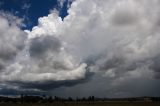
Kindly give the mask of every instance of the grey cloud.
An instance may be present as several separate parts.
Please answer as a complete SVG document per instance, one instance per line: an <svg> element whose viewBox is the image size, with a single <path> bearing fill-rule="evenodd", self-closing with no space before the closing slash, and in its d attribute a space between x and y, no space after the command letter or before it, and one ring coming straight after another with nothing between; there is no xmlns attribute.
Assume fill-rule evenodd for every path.
<svg viewBox="0 0 160 106"><path fill-rule="evenodd" d="M66 64L62 61L54 60L56 61L51 61L53 63L49 66L49 67L55 70L70 70L70 68L66 65L64 65ZM44 59L46 58L44 56L42 61L41 59L43 58L41 57L40 61L38 61L39 63L38 67L39 66L41 68L45 67L50 64L47 63L49 62L51 62Z"/></svg>
<svg viewBox="0 0 160 106"><path fill-rule="evenodd" d="M52 36L46 36L42 37L39 37L33 38L31 42L29 51L31 56L33 57L36 56L34 57L39 56L40 56L44 54L49 50L53 51L54 52L52 53L57 52L60 50L61 45L60 41L56 38Z"/></svg>
<svg viewBox="0 0 160 106"><path fill-rule="evenodd" d="M13 23L9 22L5 16L1 16L2 12L4 14L2 11L0 15L1 26L0 24L0 68L1 66L0 70L1 70L7 67L7 65L9 65L11 61L13 61L15 59L19 52L21 52L25 46L25 41L27 38L27 34L21 30L20 29L17 25L16 23L15 25L15 21ZM13 16L11 15L7 15L8 18L10 18ZM16 20L16 18L14 17L15 19L14 20Z"/></svg>
<svg viewBox="0 0 160 106"><path fill-rule="evenodd" d="M1 42L0 53L0 58L5 60L9 60L16 56L16 54L24 48L25 34L26 33L20 33L16 35L11 34L11 33L15 33L11 31L10 32L10 28L7 33L1 35L1 39L0 44ZM14 42L15 37L18 37L15 41ZM16 34L16 29L15 31ZM13 35L14 37L12 37Z"/></svg>
<svg viewBox="0 0 160 106"><path fill-rule="evenodd" d="M136 22L137 24L138 18L137 14L134 14L130 12L132 11L124 10L117 10L115 14L113 15L112 20L113 24L120 26L131 25L135 24Z"/></svg>
<svg viewBox="0 0 160 106"><path fill-rule="evenodd" d="M18 86L22 89L36 89L44 91L54 90L53 89L65 86L65 87L69 87L82 83L86 82L85 79L81 79L79 80L71 80L57 81L49 81L39 82L27 83L25 82L21 83L23 82L18 83L10 82L14 85L17 85Z"/></svg>
<svg viewBox="0 0 160 106"><path fill-rule="evenodd" d="M159 4L157 4L157 0L140 0L142 1L134 0L101 0L101 3L97 0L92 0L88 1L84 0L76 0L68 11L69 15L62 20L54 11L47 16L39 18L39 24L32 29L32 31L28 31L28 37L24 49L18 49L23 47L17 46L17 40L12 43L12 39L9 46L5 45L7 47L6 51L0 47L0 50L5 51L0 57L8 57L5 52L14 53L8 48L13 47L16 52L12 55L17 59L14 61L6 67L6 71L1 74L2 83L14 84L22 89L26 89L55 90L55 88L61 88L71 92L71 90L67 90L67 87L74 89L79 87L83 89L82 91L83 95L95 94L96 95L105 95L119 96L142 95L146 94L151 95L155 93L154 90L159 93L157 90L159 82L159 57L160 51L159 46L159 35L160 31L156 29L158 24L154 23L159 21L159 14L157 14L159 10ZM94 72L94 76L88 76L85 74ZM141 89L143 84L147 87L144 91ZM7 22L4 20L4 27L7 27L5 23ZM20 40L20 46L23 40ZM150 89L152 93L148 93ZM24 52L18 52L22 50ZM89 80L85 79L92 78ZM11 59L6 59L10 61ZM107 92L106 94L102 93Z"/></svg>
<svg viewBox="0 0 160 106"><path fill-rule="evenodd" d="M88 71L87 73L86 71L85 77L80 79L70 80L65 80L53 81L55 80L40 81L29 82L21 81L8 81L7 83L12 85L15 86L16 86L22 89L22 90L25 89L23 90L27 89L25 90L30 89L30 90L34 89L37 89L39 91L45 91L43 92L48 91L50 91L60 87L71 87L76 85L85 83L91 80L91 77L95 74L93 73Z"/></svg>
<svg viewBox="0 0 160 106"><path fill-rule="evenodd" d="M105 77L103 77L99 74L94 74L94 76L92 76L91 80L85 83L76 85L71 87L63 87L53 90L54 91L50 94L61 96L64 97L68 96L69 93L71 97L72 96L76 98L78 94L78 97L82 97L86 96L87 97L91 95L93 95L97 97L109 97L107 98L116 97L127 97L140 96L144 96L148 95L153 96L157 96L160 94L159 89L160 88L159 83L160 83L159 80L148 80L142 77L138 79L126 79L126 81L118 85L112 85L113 82L114 81Z"/></svg>
<svg viewBox="0 0 160 106"><path fill-rule="evenodd" d="M160 64L159 66L160 62L160 56L159 55L155 57L150 60L151 62L150 66L149 64L149 69L153 70L155 72L154 75L155 78L160 79Z"/></svg>
<svg viewBox="0 0 160 106"><path fill-rule="evenodd" d="M1 70L5 68L4 63L0 63L0 70Z"/></svg>
<svg viewBox="0 0 160 106"><path fill-rule="evenodd" d="M62 63L63 62L55 61L53 65L53 68L57 70L60 70L58 69L63 70L67 70L69 68Z"/></svg>
<svg viewBox="0 0 160 106"><path fill-rule="evenodd" d="M152 62L151 66L150 67L151 69L157 72L160 72L160 64L159 66L160 62L160 56L157 56L151 60Z"/></svg>
<svg viewBox="0 0 160 106"><path fill-rule="evenodd" d="M72 56L75 64L86 63L89 70L95 72L96 75L99 74L107 79L102 81L110 83L108 86L114 89L118 85L125 83L133 83L134 80L142 80L147 81L155 77L151 76L156 72L149 68L152 62L152 58L156 56L159 52L157 46L160 43L155 43L159 37L152 31L155 26L155 21L159 16L154 14L155 12L157 13L159 7L156 0L150 1L148 0L147 2L143 0L142 1L130 0L131 1L124 0L120 1L114 0L102 0L100 3L98 0L88 1L83 0L81 1L78 0L73 3L68 11L69 15L65 17L63 22L54 20L58 18L52 12L48 17L44 17L40 18L40 25L34 28L29 34L30 38L37 36L42 33L42 37L46 34L53 35L53 37L56 33L60 36L55 36L61 41L65 44L62 46L67 53ZM59 61L51 61L55 65L51 65L56 69L66 69L63 64L59 64ZM55 22L46 27L46 24L54 21ZM111 77L106 76L107 73L112 74ZM123 88L124 88L125 84L119 88ZM50 61L43 65L46 66ZM85 83L93 82L91 80ZM123 89L119 89L117 93L122 90ZM156 51L152 48L157 48ZM93 78L98 79L98 77L93 77ZM48 51L45 48L44 51ZM42 63L46 63L44 60ZM150 8L151 6L152 3L152 8ZM52 29L52 33L50 29ZM44 54L44 52L41 53Z"/></svg>
<svg viewBox="0 0 160 106"><path fill-rule="evenodd" d="M109 60L106 60L106 62L104 64L100 65L100 70L109 70L107 69L118 67L122 65L123 63L124 65L124 59L117 58L113 58Z"/></svg>
<svg viewBox="0 0 160 106"><path fill-rule="evenodd" d="M42 95L46 94L46 92L40 91L37 90L37 91L32 90L34 89L30 90L26 90L20 89L10 88L2 86L0 90L0 94L3 95L7 96L5 95L10 96L15 96L23 94L30 95Z"/></svg>

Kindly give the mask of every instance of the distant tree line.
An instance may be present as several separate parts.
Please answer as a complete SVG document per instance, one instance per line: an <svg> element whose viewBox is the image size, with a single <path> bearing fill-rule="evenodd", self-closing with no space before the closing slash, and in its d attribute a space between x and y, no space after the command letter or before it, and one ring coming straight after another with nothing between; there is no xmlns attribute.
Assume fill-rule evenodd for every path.
<svg viewBox="0 0 160 106"><path fill-rule="evenodd" d="M3 103L1 102L5 102L9 103L7 102L22 103L45 103L60 102L92 102L96 101L94 102L99 101L127 101L131 102L138 101L153 102L160 102L160 97L145 97L129 98L97 98L93 96L78 98L73 98L71 97L65 98L54 96L55 97L50 96L46 96L46 95L39 96L27 95L21 94L20 96L16 97L12 97L0 96L0 102Z"/></svg>

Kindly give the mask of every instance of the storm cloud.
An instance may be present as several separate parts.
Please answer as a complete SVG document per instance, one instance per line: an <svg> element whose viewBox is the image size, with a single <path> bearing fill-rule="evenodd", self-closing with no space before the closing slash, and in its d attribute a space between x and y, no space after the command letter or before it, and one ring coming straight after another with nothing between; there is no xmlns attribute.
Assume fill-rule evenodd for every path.
<svg viewBox="0 0 160 106"><path fill-rule="evenodd" d="M159 41L160 37L159 24L160 3L159 0L80 0L75 0L70 7L68 11L68 16L65 17L63 22L57 11L53 10L48 16L40 17L37 26L33 27L31 31L27 30L23 31L16 25L10 25L8 20L0 17L2 23L0 26L0 71L0 81L4 84L24 89L50 90L56 91L55 88L65 89L70 88L74 93L76 86L84 89L84 95L88 93L88 96L91 92L94 94L99 96L98 91L102 89L110 95L115 96L130 96L142 92L141 84L147 87L152 92L148 94L148 90L144 90L144 92L138 95L150 94L149 95L155 94L154 90L160 87L156 85L159 84L160 72L159 62L160 58L160 45ZM137 93L132 94L134 87L137 88ZM97 83L102 88L96 88ZM133 87L125 88L129 85ZM102 86L106 84L105 89ZM60 0L63 5L64 1ZM27 33L27 37L23 36ZM137 81L137 85L133 82ZM159 96L160 92L157 92Z"/></svg>

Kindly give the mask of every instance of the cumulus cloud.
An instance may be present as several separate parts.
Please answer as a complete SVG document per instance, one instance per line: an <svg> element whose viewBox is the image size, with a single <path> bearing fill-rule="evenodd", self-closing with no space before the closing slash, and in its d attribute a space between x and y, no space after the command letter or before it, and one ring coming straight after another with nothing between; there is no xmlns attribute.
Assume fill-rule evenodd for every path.
<svg viewBox="0 0 160 106"><path fill-rule="evenodd" d="M48 89L63 86L72 86L85 81L81 81L89 78L91 73L95 73L94 78L98 80L98 76L103 78L102 82L108 82L108 91L115 88L120 87L119 90L128 84L138 80L148 84L153 86L153 90L158 82L154 85L150 84L159 79L160 74L159 67L159 57L160 53L159 44L159 11L159 6L160 2L157 0L103 0L75 0L72 4L68 11L69 15L65 17L63 21L58 15L57 11L53 11L47 16L39 18L38 23L31 31L25 31L28 35L24 42L24 37L18 35L23 35L24 32L14 26L19 32L17 35L10 37L8 30L6 31L7 28L14 29L13 26L8 25L8 21L3 18L1 19L3 24L1 24L0 30L2 34L0 42L5 47L0 47L0 59L7 60L7 62L2 61L0 64L0 69L6 70L1 74L0 80L3 82L10 82L10 84L24 88ZM91 82L92 87L96 85ZM7 41L10 44L4 45ZM116 96L117 91L113 91ZM15 39L11 37L17 37ZM63 0L61 2L63 5Z"/></svg>
<svg viewBox="0 0 160 106"><path fill-rule="evenodd" d="M8 66L1 65L1 68L4 68L0 78L2 83L10 82L12 84L11 85L15 86L20 87L21 83L25 83L24 84L23 86L30 85L34 83L36 83L42 86L42 85L48 81L55 82L52 84L55 84L52 88L57 85L58 88L61 85L65 85L65 82L70 84L66 84L66 86L71 84L72 85L76 84L76 82L81 82L78 80L83 80L87 74L87 69L86 71L87 64L85 63L81 63L81 61L76 61L73 56L68 53L65 49L64 47L65 43L56 35L54 35L56 30L54 31L49 32L42 28L44 27L48 30L46 22L48 21L49 23L48 17L45 17L45 18L39 19L44 21L40 21L39 26L35 27L35 31L33 27L33 32L28 33L28 37L24 37L27 39L22 39L23 35L18 34L17 36L15 35L16 38L12 39L11 38L12 33L10 33L5 37L9 37L10 43L11 43L8 48L8 45L1 44L5 47L1 48L3 49L1 53L1 58L7 58L8 60ZM51 19L56 18L57 18L57 16L51 15ZM13 81L14 82L19 82L19 86L18 84L14 85ZM24 33L26 33L19 29L18 31ZM4 22L8 23L8 19L7 21L6 18ZM55 25L55 21L53 25L52 24L52 23L49 25L53 26ZM14 58L10 58L11 55ZM4 24L2 27L5 28ZM9 32L5 31L3 31L7 33ZM47 21L43 20L46 18L46 20ZM14 30L13 28L10 29ZM14 49L14 51L11 50ZM41 30L42 32L39 31ZM38 34L36 33L39 32Z"/></svg>
<svg viewBox="0 0 160 106"><path fill-rule="evenodd" d="M158 10L159 2L155 0L151 2L149 1L139 1L131 0L127 1L125 0L119 1L113 0L115 1L103 1L99 2L95 0L96 1L86 1L80 0L73 3L71 9L69 10L69 14L64 20L64 24L68 26L64 28L65 31L61 33L69 35L62 38L69 44L75 46L69 47L69 51L73 52L73 55L77 55L84 61L92 56L97 59L94 62L97 71L103 71L101 70L107 71L112 69L115 70L115 76L120 76L129 71L133 71L145 66L149 68L153 61L155 61L154 57L158 57L159 53L157 45L158 45L158 32L159 34L157 23L159 19L158 18L159 8ZM87 5L91 5L87 9L85 8ZM155 70L150 70L153 74ZM70 50L74 48L74 51Z"/></svg>
<svg viewBox="0 0 160 106"><path fill-rule="evenodd" d="M0 27L0 46L1 44L0 49L0 64L1 68L0 68L2 72L2 69L6 67L6 65L8 65L16 56L24 47L25 46L24 42L26 38L27 37L25 32L21 31L17 25L16 21L12 23L7 20L6 17L6 16L2 15L0 17L1 24ZM8 19L9 15L7 15L7 17Z"/></svg>

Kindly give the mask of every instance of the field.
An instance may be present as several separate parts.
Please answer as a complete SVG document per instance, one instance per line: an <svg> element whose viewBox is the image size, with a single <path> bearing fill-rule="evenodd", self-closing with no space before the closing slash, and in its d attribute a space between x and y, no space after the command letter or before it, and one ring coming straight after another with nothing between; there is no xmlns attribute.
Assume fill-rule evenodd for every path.
<svg viewBox="0 0 160 106"><path fill-rule="evenodd" d="M55 103L0 103L0 106L160 106L160 102L57 102Z"/></svg>

